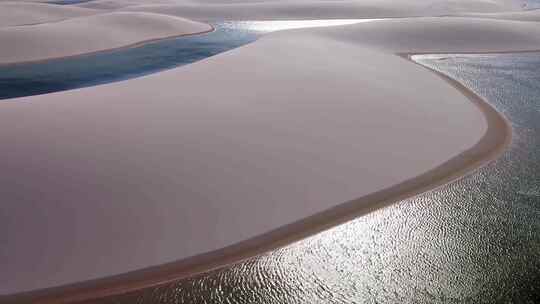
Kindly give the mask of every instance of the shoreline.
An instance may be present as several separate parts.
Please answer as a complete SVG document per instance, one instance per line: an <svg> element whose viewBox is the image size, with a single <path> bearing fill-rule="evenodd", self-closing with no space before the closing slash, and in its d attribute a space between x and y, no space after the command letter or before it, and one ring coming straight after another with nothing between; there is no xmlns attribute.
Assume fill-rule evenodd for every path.
<svg viewBox="0 0 540 304"><path fill-rule="evenodd" d="M133 48L156 42L183 37L190 36L207 34L215 31L215 27L211 24L207 23L203 23L211 27L205 31L190 33L168 36L160 38L149 39L134 43L118 47L76 54L64 56L52 57L34 60L29 60L13 62L6 62L4 63L0 62L0 68L28 64L43 63L56 60L67 59L76 57L81 56L88 56L101 53L116 51L120 50Z"/></svg>
<svg viewBox="0 0 540 304"><path fill-rule="evenodd" d="M420 175L393 186L341 204L337 206L255 237L218 250L201 254L178 261L150 267L114 276L51 288L0 296L0 303L68 303L93 300L119 294L125 294L138 290L167 284L188 277L193 276L227 266L282 247L397 202L443 186L469 174L500 156L511 142L512 134L510 122L484 99L457 81L439 72L413 61L410 56L424 54L418 53L395 54L436 74L470 100L483 114L487 122L487 131L474 146L450 159L441 165ZM460 54L455 51L447 54Z"/></svg>
<svg viewBox="0 0 540 304"><path fill-rule="evenodd" d="M149 39L127 45L100 50L69 55L64 56L50 57L41 59L10 62L0 62L0 68L21 65L43 63L56 60L68 59L80 56L85 56L139 47L148 44L165 40L174 39L182 37L200 35L211 33L217 29L210 23L206 22L202 22L210 27L210 29L204 31L191 33L168 36L160 38ZM469 54L473 55L482 54L498 54L521 53L529 53L540 52L540 50L519 50L515 51L511 50L505 50L501 51L481 51L451 52L430 52L406 53L395 53L399 56L427 55L448 54ZM293 19L243 20L233 20L225 19L220 21L229 22L235 21L246 22L292 21L299 21L320 20L318 19ZM29 26L33 26L52 23L57 23L71 19L71 18L57 20L57 21L18 25L5 27L8 28ZM375 18L380 20L391 19L403 19L426 18L422 16L415 16L411 17L385 17ZM462 17L458 15L446 15L438 17ZM328 20L342 20L342 18L328 18ZM346 18L344 19L357 20L356 18ZM367 19L372 19L370 18L358 18L358 20ZM530 9L533 10L540 10L540 9Z"/></svg>

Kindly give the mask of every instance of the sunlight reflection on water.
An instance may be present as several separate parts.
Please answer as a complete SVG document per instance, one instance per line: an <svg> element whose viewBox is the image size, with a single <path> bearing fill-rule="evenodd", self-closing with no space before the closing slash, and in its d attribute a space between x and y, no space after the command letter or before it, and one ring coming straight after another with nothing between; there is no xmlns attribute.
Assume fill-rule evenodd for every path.
<svg viewBox="0 0 540 304"><path fill-rule="evenodd" d="M254 41L260 36L269 32L287 29L295 29L320 26L333 26L373 21L377 19L339 19L337 20L266 21L227 21L214 24L215 31L206 34L187 36L162 40L136 47L107 51L86 55L42 61L33 63L10 65L0 65L0 99L6 99L48 93L97 85L130 79L192 63L233 49Z"/></svg>
<svg viewBox="0 0 540 304"><path fill-rule="evenodd" d="M479 56L445 55L416 57L421 63L444 72L476 91L511 120L514 130L514 137L511 146L500 158L470 175L448 185L393 205L283 248L246 261L185 280L120 296L103 299L103 303L369 303L540 303L540 198L537 194L540 183L540 112L536 110L540 101L540 53Z"/></svg>
<svg viewBox="0 0 540 304"><path fill-rule="evenodd" d="M396 303L537 303L540 293L540 199L538 195L540 182L540 54L501 55L445 55L414 57L419 61L450 75L485 97L511 120L514 128L514 138L511 147L501 158L471 175L444 187L396 204L286 247L238 264L185 280L120 296L103 299L103 303ZM263 32L321 25L319 21L302 22L279 21L264 22L254 21L235 24L230 22L221 24L222 32L160 42L126 51L99 54L105 57L90 57L91 65L75 61L55 61L56 70L64 71L62 64L82 68L87 74L96 66L114 75L113 67L131 67L129 62L141 55L145 63L134 70L119 70L116 78L107 82L133 77L199 60L250 42ZM93 78L83 80L70 78L81 75L76 68L67 74L52 75L49 66L32 65L28 72L10 69L0 70L0 75L5 77L5 90L0 89L0 93L13 88L12 72L30 76L46 89L52 85L44 81L53 79L59 83L59 90L69 88L73 83L85 86L104 77L98 74ZM359 20L331 20L341 25L367 21ZM35 75L40 68L47 74L46 80ZM27 90L31 85L22 83L22 91ZM127 64L118 64L119 60L127 60Z"/></svg>
<svg viewBox="0 0 540 304"><path fill-rule="evenodd" d="M381 19L328 19L326 20L290 20L268 21L246 21L224 22L224 26L230 26L236 29L243 30L248 30L266 32L270 32L284 30L307 28L346 25L375 21Z"/></svg>

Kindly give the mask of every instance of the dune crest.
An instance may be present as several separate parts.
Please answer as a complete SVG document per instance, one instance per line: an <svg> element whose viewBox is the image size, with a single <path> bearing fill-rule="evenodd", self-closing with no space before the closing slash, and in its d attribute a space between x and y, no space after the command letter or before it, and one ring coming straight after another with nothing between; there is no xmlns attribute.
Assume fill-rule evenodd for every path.
<svg viewBox="0 0 540 304"><path fill-rule="evenodd" d="M340 27L287 31L269 35L254 43L187 66L124 82L15 100L0 104L1 181L10 191L2 196L7 217L0 232L19 231L0 236L12 245L4 249L4 294L109 276L169 262L174 264L133 273L125 280L92 283L76 296L87 297L123 291L176 278L228 263L274 248L403 198L452 180L498 155L510 136L505 120L476 97L461 92L433 73L396 55L405 52L460 51L452 42L463 42L461 50L469 52L540 49L540 29L535 23L465 18L430 18L380 21ZM36 242L18 242L14 239L47 239L47 252ZM21 229L16 215L23 216L33 229ZM513 33L504 39L487 39L498 32ZM32 264L37 255L48 263ZM488 38L472 40L475 35Z"/></svg>
<svg viewBox="0 0 540 304"><path fill-rule="evenodd" d="M540 22L540 9L534 9L536 10L521 11L513 12L491 13L474 13L462 14L461 16L465 17L498 19L511 20L519 21Z"/></svg>
<svg viewBox="0 0 540 304"><path fill-rule="evenodd" d="M29 2L9 2L0 2L0 27L27 25L59 21L71 18L92 15L100 12L94 9L82 8L71 6L62 6Z"/></svg>
<svg viewBox="0 0 540 304"><path fill-rule="evenodd" d="M214 20L273 20L284 19L288 20L295 19L341 19L408 17L447 15L468 12L495 12L521 10L520 0L499 0L495 1L481 0L458 0L449 2L445 0L418 0L414 1L400 0L365 0L359 1L353 0L331 1L281 1L277 0L255 1L213 1L209 0L191 1L178 0L173 3L166 3L150 3L143 5L136 5L143 1L135 1L130 5L125 5L121 10L132 11L143 11L182 16L192 19L205 21ZM118 3L98 0L88 4L88 7L96 7L103 3ZM124 4L128 0L116 0Z"/></svg>
<svg viewBox="0 0 540 304"><path fill-rule="evenodd" d="M346 26L285 31L269 35L249 45L183 67L122 82L81 89L9 100L0 103L0 195L0 237L7 245L0 252L0 294L17 294L0 300L35 303L37 298L56 302L91 299L173 280L240 260L289 243L378 208L451 181L497 157L511 138L507 121L479 97L451 81L406 59L412 53L455 52L499 52L540 50L540 27L534 22L456 17L425 17L378 21ZM221 4L216 1L179 1L175 4L140 6L141 1L112 0L112 4L128 5L131 12L106 13L42 25L0 29L0 62L5 63L74 55L129 45L142 41L209 30L209 25L147 11L205 20L216 18L308 18L414 16L454 12L518 10L520 1L327 1L243 3ZM127 273L127 275L27 294L23 292ZM529 19L528 14L515 14L517 19ZM84 5L102 5L106 2L98 0Z"/></svg>
<svg viewBox="0 0 540 304"><path fill-rule="evenodd" d="M177 17L146 13L115 12L83 17L75 18L59 22L32 26L0 28L0 64L33 61L70 56L128 46L146 41L176 36L205 32L213 29L209 25Z"/></svg>

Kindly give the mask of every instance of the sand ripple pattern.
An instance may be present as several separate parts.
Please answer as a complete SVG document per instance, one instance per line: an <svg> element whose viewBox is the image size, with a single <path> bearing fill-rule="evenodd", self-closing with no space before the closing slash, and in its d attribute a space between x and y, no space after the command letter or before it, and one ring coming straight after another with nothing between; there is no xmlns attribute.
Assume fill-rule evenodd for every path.
<svg viewBox="0 0 540 304"><path fill-rule="evenodd" d="M460 81L486 98L512 121L514 132L513 142L510 148L500 159L464 178L446 186L394 205L286 247L232 266L168 285L100 300L100 303L310 303L538 303L540 295L540 199L538 192L540 181L540 65L540 54L508 54L480 56L431 56L416 58L421 62L445 73Z"/></svg>

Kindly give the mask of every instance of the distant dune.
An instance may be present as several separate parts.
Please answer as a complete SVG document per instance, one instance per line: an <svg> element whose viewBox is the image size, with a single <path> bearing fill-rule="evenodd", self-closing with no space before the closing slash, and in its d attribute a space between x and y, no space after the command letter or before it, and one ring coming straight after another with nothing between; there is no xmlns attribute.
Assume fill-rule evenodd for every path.
<svg viewBox="0 0 540 304"><path fill-rule="evenodd" d="M142 5L151 3L152 4L173 4L184 3L180 0L121 0L93 0L93 1L81 3L76 6L82 7L107 10L123 8L129 6Z"/></svg>
<svg viewBox="0 0 540 304"><path fill-rule="evenodd" d="M141 274L132 281L98 287L99 292L113 292L107 288L131 289L253 255L392 202L450 181L498 156L511 136L504 119L484 102L413 63L394 54L413 52L500 51L540 49L540 28L535 23L465 18L417 18L380 21L340 27L285 31L263 37L257 42L188 66L124 82L9 101L0 104L1 183L10 190L2 196L6 213L23 216L33 229L22 229L14 216L3 221L3 232L19 231L2 235L11 245L4 249L4 294L116 274L213 252L212 258L199 260L201 264L178 264ZM46 239L48 251L42 253L40 242L15 242L15 239ZM253 238L255 243L245 243L223 252L219 249ZM46 261L37 268L32 262L38 258ZM264 234L283 226L276 234Z"/></svg>
<svg viewBox="0 0 540 304"><path fill-rule="evenodd" d="M338 19L351 18L371 18L429 16L452 14L463 12L493 12L515 10L520 8L516 1L504 1L460 0L454 1L450 4L446 1L365 0L361 1L348 0L338 1L248 1L236 1L232 2L204 0L200 1L175 1L179 4L165 4L139 5L124 7L123 10L136 11L144 11L182 16L198 20L220 20L224 19L237 20L264 20L287 19L323 19L334 18ZM97 0L87 5L93 7L106 0ZM129 0L118 0L125 4ZM116 1L107 1L104 3L116 3ZM133 1L137 3L143 1Z"/></svg>
<svg viewBox="0 0 540 304"><path fill-rule="evenodd" d="M148 13L109 13L85 17L76 18L54 23L22 27L0 28L0 63L8 63L30 61L69 56L126 46L149 40L202 32L212 30L209 25L191 21L177 17Z"/></svg>
<svg viewBox="0 0 540 304"><path fill-rule="evenodd" d="M199 20L236 19L296 19L397 17L484 12L473 17L427 17L392 19L346 26L292 30L270 34L248 45L193 64L131 80L82 89L8 100L0 103L0 205L0 240L4 241L0 256L0 294L9 294L111 276L167 263L173 263L113 279L83 284L81 289L61 289L3 299L22 299L35 304L33 296L47 295L53 304L63 299L79 300L126 291L174 279L259 254L461 177L501 154L512 136L508 122L482 99L456 83L406 59L410 53L456 52L495 52L540 50L540 26L534 22L487 19L495 16L520 20L536 19L537 12L515 13L522 1L415 0L313 1L220 4L217 0L177 1L163 5L141 5L142 0L97 0L84 5L103 9L103 14L79 17L53 23L0 29L0 63L47 59L127 46L148 40L210 30L209 25L171 16L178 15ZM107 12L115 6L130 12Z"/></svg>
<svg viewBox="0 0 540 304"><path fill-rule="evenodd" d="M303 33L307 36L311 33L315 32L346 43L354 43L378 49L385 52L400 53L481 52L537 50L540 46L540 26L533 22L523 22L512 20L502 20L471 18L448 17L436 18L423 18L384 20L347 26L322 28L314 30L295 30L296 32ZM269 37L285 36L294 31L273 34Z"/></svg>
<svg viewBox="0 0 540 304"><path fill-rule="evenodd" d="M510 20L523 21L540 22L540 9L535 9L537 10L523 11L513 12L491 13L474 13L462 14L461 16L467 17L486 18L501 19Z"/></svg>
<svg viewBox="0 0 540 304"><path fill-rule="evenodd" d="M64 6L26 2L12 2L2 1L0 4L0 27L20 25L24 25L58 21L75 17L86 16L98 13L99 11L91 9L75 7L76 6ZM1 43L3 48L3 43Z"/></svg>

